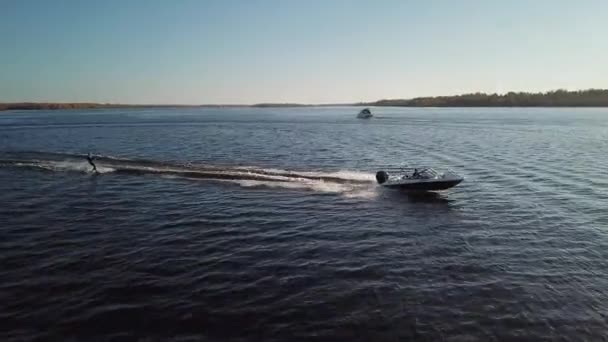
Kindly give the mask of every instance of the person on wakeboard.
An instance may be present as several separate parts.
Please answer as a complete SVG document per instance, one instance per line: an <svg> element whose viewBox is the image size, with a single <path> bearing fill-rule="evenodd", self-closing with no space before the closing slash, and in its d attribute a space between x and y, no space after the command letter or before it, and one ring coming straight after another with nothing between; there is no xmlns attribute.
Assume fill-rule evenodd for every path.
<svg viewBox="0 0 608 342"><path fill-rule="evenodd" d="M95 173L99 173L96 166L94 162L93 163L94 158L91 154L90 151L86 157L88 162L93 168L93 170Z"/></svg>

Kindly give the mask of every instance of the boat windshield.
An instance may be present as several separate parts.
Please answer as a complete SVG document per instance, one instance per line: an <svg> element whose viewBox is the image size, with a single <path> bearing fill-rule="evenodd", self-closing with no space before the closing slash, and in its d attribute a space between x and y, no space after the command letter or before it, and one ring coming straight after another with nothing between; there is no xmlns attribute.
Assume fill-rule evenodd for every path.
<svg viewBox="0 0 608 342"><path fill-rule="evenodd" d="M422 178L434 178L438 177L438 173L433 169L431 168L426 168L422 170L419 173Z"/></svg>

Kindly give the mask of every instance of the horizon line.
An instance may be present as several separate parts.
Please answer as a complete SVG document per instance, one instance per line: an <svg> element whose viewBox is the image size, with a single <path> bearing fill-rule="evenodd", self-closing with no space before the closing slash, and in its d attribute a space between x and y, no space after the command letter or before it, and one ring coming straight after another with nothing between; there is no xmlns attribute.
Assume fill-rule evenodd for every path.
<svg viewBox="0 0 608 342"><path fill-rule="evenodd" d="M29 101L6 102L0 101L0 105L96 105L100 106L149 107L284 107L297 106L304 107L327 106L357 106L368 105L373 106L374 103L385 101L409 101L418 99L455 97L471 95L504 96L510 94L524 94L545 95L557 92L565 92L570 93L596 91L608 91L608 88L582 88L573 90L569 90L565 88L559 88L550 90L534 92L524 91L488 92L470 92L451 95L437 95L421 96L405 98L383 98L371 101L344 102L326 103L276 102L237 103L233 104L209 103L131 103L109 102L79 101L59 101L55 102L43 101Z"/></svg>

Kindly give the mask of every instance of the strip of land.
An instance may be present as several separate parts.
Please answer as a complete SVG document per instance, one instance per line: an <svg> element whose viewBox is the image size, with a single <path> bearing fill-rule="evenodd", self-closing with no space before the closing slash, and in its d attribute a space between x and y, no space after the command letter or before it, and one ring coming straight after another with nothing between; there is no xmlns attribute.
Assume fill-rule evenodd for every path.
<svg viewBox="0 0 608 342"><path fill-rule="evenodd" d="M246 107L249 105L194 105L172 104L114 104L92 103L51 103L29 102L21 102L19 103L0 103L0 111L5 110L58 110L81 109L92 109L115 108L177 108L184 107L188 108L203 107L208 107L212 108L221 107Z"/></svg>
<svg viewBox="0 0 608 342"><path fill-rule="evenodd" d="M541 93L517 92L511 92L504 94L495 94L477 93L452 96L424 97L420 97L411 99L388 99L362 104L369 106L388 106L411 107L608 107L608 89L589 89L577 91L558 90Z"/></svg>
<svg viewBox="0 0 608 342"><path fill-rule="evenodd" d="M359 106L385 106L408 107L608 107L608 89L589 89L575 91L559 90L535 93L523 92L510 92L503 94L497 94L475 93L451 96L421 97L409 99L385 99L372 102L364 102L349 104L325 104L317 105L290 103L263 103L251 105L178 105L115 104L85 103L39 103L35 102L19 103L0 103L0 110L42 110L75 109L122 108L168 108L191 107L256 107L265 108L288 107L355 105Z"/></svg>

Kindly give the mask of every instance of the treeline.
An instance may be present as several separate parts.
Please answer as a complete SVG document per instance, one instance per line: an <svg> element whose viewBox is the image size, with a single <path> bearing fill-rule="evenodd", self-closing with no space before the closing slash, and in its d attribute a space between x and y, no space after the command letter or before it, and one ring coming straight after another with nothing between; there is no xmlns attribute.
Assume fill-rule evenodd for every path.
<svg viewBox="0 0 608 342"><path fill-rule="evenodd" d="M164 105L154 105L118 104L85 103L39 103L30 102L26 103L0 103L0 111L5 110L48 110L71 109L85 109L108 108L190 108L194 108L198 107L203 108L216 108L239 107L279 108L286 107L307 107L312 105L292 103L263 103L251 105L174 105L170 104Z"/></svg>
<svg viewBox="0 0 608 342"><path fill-rule="evenodd" d="M241 106L227 105L175 105L171 104L163 105L150 105L128 104L112 104L90 103L42 103L27 102L23 103L0 103L0 111L7 110L55 110L78 109L116 108L180 108L185 107L189 108L196 107L216 108L229 107L239 107Z"/></svg>
<svg viewBox="0 0 608 342"><path fill-rule="evenodd" d="M312 106L310 105L294 103L258 103L260 104L255 104L250 107L267 108L274 108L293 107L303 107Z"/></svg>
<svg viewBox="0 0 608 342"><path fill-rule="evenodd" d="M101 108L109 106L109 105L94 103L28 103L0 103L0 110L31 110L44 109L48 110L67 109L80 109L97 108Z"/></svg>
<svg viewBox="0 0 608 342"><path fill-rule="evenodd" d="M558 90L541 93L517 92L511 92L504 94L495 94L478 93L450 96L426 97L421 97L410 99L399 99L381 100L369 103L362 103L359 105L372 106L393 106L416 107L603 107L608 106L608 89L589 89L577 91Z"/></svg>
<svg viewBox="0 0 608 342"><path fill-rule="evenodd" d="M354 104L362 106L392 106L415 107L608 107L608 89L589 89L577 91L558 90L541 93L517 92L511 92L504 94L496 94L476 93L452 96L422 97L410 99L389 99L372 102ZM136 105L89 103L43 103L25 102L23 103L0 103L0 110L34 110L41 109L46 110L69 109L121 108L149 108L212 107L216 108L227 107L258 107L262 108L283 107L294 107L313 106L304 104L290 103L262 103L249 106L237 105ZM348 104L326 104L318 106L340 106Z"/></svg>

